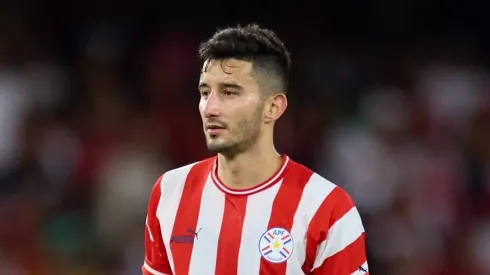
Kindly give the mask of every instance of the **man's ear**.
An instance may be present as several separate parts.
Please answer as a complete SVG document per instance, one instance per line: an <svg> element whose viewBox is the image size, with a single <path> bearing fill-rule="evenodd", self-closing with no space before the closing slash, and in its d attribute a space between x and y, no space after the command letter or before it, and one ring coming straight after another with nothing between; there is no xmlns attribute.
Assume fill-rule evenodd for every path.
<svg viewBox="0 0 490 275"><path fill-rule="evenodd" d="M279 119L283 114L287 108L288 103L287 98L285 94L279 93L272 96L268 99L264 110L265 122L268 123L273 122Z"/></svg>

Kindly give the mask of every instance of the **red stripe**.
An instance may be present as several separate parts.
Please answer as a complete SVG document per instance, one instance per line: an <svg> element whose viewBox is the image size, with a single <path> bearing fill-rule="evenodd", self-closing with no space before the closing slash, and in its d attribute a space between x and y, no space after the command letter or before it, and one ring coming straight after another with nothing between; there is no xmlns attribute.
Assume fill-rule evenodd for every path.
<svg viewBox="0 0 490 275"><path fill-rule="evenodd" d="M339 187L336 187L324 200L312 219L308 227L306 241L306 259L302 268L305 273L309 273L312 268L317 252L317 246L326 239L328 231L332 225L354 207L354 203L346 191Z"/></svg>
<svg viewBox="0 0 490 275"><path fill-rule="evenodd" d="M295 214L302 196L303 190L313 173L312 171L297 163L291 161L290 166L278 191L273 203L271 215L268 226L268 229L279 227L286 229L287 231L291 231ZM261 257L260 270L259 274L264 275L276 274L278 275L285 274L287 265L287 261L282 263L272 263Z"/></svg>
<svg viewBox="0 0 490 275"><path fill-rule="evenodd" d="M215 275L232 275L237 274L238 266L239 249L240 247L242 233L243 223L245 215L247 202L247 197L243 196L236 196L226 195L222 224L219 237L217 255L222 255L226 257L226 259L217 256Z"/></svg>
<svg viewBox="0 0 490 275"><path fill-rule="evenodd" d="M186 179L182 195L175 218L174 226L172 230L172 236L184 236L189 235L188 230L190 228L195 230L198 220L203 189L208 175L212 168L212 161L203 161L194 165L191 169ZM188 274L193 245L188 243L175 243L171 242L170 245L175 267L175 274Z"/></svg>
<svg viewBox="0 0 490 275"><path fill-rule="evenodd" d="M322 265L318 268L314 270L313 274L351 274L356 271L358 271L360 266L366 262L365 243L365 232L360 237L341 251L330 257L326 259Z"/></svg>

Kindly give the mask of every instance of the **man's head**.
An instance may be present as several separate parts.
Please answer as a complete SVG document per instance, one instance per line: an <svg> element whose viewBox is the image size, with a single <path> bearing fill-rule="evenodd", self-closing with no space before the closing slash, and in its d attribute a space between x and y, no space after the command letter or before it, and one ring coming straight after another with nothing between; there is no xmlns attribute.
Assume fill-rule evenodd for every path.
<svg viewBox="0 0 490 275"><path fill-rule="evenodd" d="M274 123L283 113L287 106L286 92L290 67L290 57L284 45L272 31L261 28L257 25L248 25L243 27L228 28L217 32L208 40L202 43L199 49L199 55L203 63L199 87L201 97L199 108L203 122L208 147L211 151L231 156L238 154L248 149L258 141L261 137L272 138L272 130Z"/></svg>

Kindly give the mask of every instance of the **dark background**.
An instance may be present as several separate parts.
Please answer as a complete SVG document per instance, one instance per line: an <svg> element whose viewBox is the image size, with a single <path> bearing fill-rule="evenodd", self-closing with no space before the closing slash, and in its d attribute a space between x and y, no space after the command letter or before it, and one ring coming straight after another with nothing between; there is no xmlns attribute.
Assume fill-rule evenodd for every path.
<svg viewBox="0 0 490 275"><path fill-rule="evenodd" d="M1 0L0 5L0 274L139 274L144 255L143 234L147 200L154 181L166 170L207 157L198 108L197 84L200 66L196 59L198 43L219 28L255 22L276 31L290 49L293 61L292 86L289 94L290 106L277 127L276 141L278 149L349 191L357 202L367 231L370 274L437 275L490 274L490 43L488 10L483 3L455 1L330 1L321 4L311 1L248 1L67 1Z"/></svg>

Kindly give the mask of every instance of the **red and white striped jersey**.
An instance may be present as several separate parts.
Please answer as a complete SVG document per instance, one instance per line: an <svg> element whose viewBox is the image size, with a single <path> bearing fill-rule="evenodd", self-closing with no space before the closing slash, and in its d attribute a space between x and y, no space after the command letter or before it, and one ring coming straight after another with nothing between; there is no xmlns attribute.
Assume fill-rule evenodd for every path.
<svg viewBox="0 0 490 275"><path fill-rule="evenodd" d="M280 275L317 274L332 275L369 274L365 249L365 232L360 216L350 196L342 189L284 155L284 162L279 171L264 183L246 190L229 189L217 177L217 157L212 158L167 172L157 180L150 196L145 233L145 260L142 268L143 274L196 275L254 275Z"/></svg>

